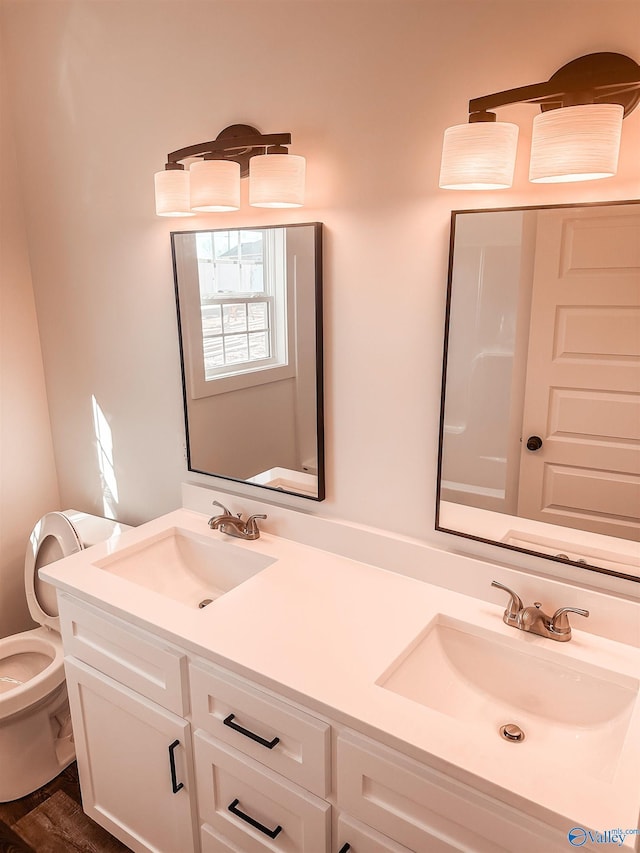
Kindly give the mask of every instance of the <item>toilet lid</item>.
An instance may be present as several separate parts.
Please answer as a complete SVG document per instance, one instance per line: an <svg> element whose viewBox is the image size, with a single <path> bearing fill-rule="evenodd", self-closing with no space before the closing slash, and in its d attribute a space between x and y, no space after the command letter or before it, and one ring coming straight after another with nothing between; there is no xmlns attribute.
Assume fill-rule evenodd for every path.
<svg viewBox="0 0 640 853"><path fill-rule="evenodd" d="M75 553L83 549L82 543L74 527L68 518L61 512L50 512L43 516L34 527L28 542L25 559L25 587L28 606L31 616L36 622L59 632L59 621L55 587L38 578L38 569L57 560Z"/></svg>

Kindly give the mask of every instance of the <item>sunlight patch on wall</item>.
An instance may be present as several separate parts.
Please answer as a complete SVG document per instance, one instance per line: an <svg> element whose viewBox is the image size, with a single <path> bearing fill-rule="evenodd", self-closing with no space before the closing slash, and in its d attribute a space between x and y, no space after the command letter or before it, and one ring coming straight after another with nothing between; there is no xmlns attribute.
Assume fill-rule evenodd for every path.
<svg viewBox="0 0 640 853"><path fill-rule="evenodd" d="M101 477L103 510L104 516L112 519L116 518L115 510L119 500L113 455L113 445L111 429L102 410L95 398L92 394L92 404L98 463Z"/></svg>

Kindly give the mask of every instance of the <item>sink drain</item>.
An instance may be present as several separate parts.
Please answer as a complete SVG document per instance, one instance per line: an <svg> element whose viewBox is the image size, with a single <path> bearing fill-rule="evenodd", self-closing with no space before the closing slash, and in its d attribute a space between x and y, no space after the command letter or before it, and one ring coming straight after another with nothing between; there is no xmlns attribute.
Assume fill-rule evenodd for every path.
<svg viewBox="0 0 640 853"><path fill-rule="evenodd" d="M201 609L212 603L213 599L207 598L201 601L197 606Z"/></svg>
<svg viewBox="0 0 640 853"><path fill-rule="evenodd" d="M502 737L507 741L516 743L524 741L525 737L524 731L516 724L506 724L500 727L499 731Z"/></svg>

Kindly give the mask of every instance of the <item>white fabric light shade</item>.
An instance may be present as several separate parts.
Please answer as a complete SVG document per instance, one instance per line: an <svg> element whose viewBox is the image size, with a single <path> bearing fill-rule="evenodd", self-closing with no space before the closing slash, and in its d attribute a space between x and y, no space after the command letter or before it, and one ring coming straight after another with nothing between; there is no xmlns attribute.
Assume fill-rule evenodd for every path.
<svg viewBox="0 0 640 853"><path fill-rule="evenodd" d="M182 170L164 170L154 174L156 209L156 214L160 216L193 216L190 207L190 185L189 172Z"/></svg>
<svg viewBox="0 0 640 853"><path fill-rule="evenodd" d="M517 148L518 126L508 122L472 122L467 124L452 126L445 131L442 156L439 186L444 189L471 190L490 190L508 188L512 186Z"/></svg>
<svg viewBox="0 0 640 853"><path fill-rule="evenodd" d="M533 124L529 181L540 183L581 181L613 176L617 173L618 158L624 109L620 104L589 104L550 110L536 115Z"/></svg>
<svg viewBox="0 0 640 853"><path fill-rule="evenodd" d="M249 201L251 206L270 208L290 208L303 206L304 200L305 176L305 158L300 156L288 154L266 154L252 157L249 164Z"/></svg>
<svg viewBox="0 0 640 853"><path fill-rule="evenodd" d="M238 210L240 206L240 164L230 160L203 160L192 164L190 168L191 182L191 210L199 212L221 212Z"/></svg>

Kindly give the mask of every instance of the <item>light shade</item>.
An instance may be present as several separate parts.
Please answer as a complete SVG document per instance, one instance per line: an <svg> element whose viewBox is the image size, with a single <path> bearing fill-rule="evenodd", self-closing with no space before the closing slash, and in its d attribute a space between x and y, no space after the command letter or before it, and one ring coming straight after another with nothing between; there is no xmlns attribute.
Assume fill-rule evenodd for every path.
<svg viewBox="0 0 640 853"><path fill-rule="evenodd" d="M608 177L616 175L624 109L620 104L589 104L548 110L536 116L533 125L529 181L543 183L580 181Z"/></svg>
<svg viewBox="0 0 640 853"><path fill-rule="evenodd" d="M288 154L266 154L252 157L249 164L249 201L251 206L271 208L290 208L303 206L304 200L305 172L305 157Z"/></svg>
<svg viewBox="0 0 640 853"><path fill-rule="evenodd" d="M193 216L190 207L190 185L189 172L182 170L172 169L155 173L154 177L155 187L156 213L161 216Z"/></svg>
<svg viewBox="0 0 640 853"><path fill-rule="evenodd" d="M190 168L191 182L191 210L201 212L222 212L240 209L240 164L230 160L203 160L193 163Z"/></svg>
<svg viewBox="0 0 640 853"><path fill-rule="evenodd" d="M518 126L512 123L480 121L451 127L445 131L442 156L439 186L445 189L472 190L490 190L508 188L512 185L516 157L518 134Z"/></svg>

